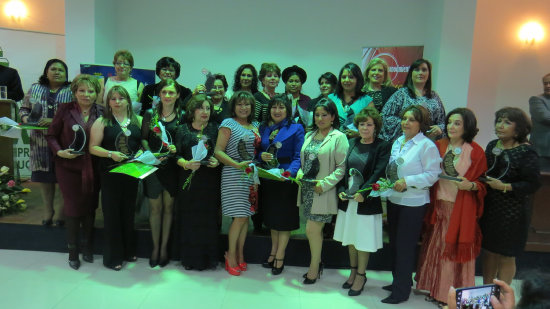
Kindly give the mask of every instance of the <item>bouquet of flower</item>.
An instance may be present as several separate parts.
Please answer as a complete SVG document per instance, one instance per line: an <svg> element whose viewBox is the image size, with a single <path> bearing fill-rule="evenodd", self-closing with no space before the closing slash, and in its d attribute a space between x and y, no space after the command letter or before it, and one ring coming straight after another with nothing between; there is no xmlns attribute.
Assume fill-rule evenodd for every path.
<svg viewBox="0 0 550 309"><path fill-rule="evenodd" d="M391 180L384 178L380 178L377 182L363 189L357 191L356 193L359 193L371 190L369 197L383 197L387 196L391 193L391 189L393 189L394 185L395 184L391 182Z"/></svg>
<svg viewBox="0 0 550 309"><path fill-rule="evenodd" d="M0 216L6 214L13 213L26 210L27 206L24 200L20 198L20 195L26 193L31 192L31 190L27 188L17 185L12 176L8 174L10 168L3 166L0 170Z"/></svg>

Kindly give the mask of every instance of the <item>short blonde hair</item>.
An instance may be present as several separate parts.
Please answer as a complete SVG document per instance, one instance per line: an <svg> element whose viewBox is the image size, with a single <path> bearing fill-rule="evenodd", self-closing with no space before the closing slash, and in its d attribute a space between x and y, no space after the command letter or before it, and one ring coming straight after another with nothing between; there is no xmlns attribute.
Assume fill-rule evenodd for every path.
<svg viewBox="0 0 550 309"><path fill-rule="evenodd" d="M78 89L81 85L85 84L93 88L98 96L101 90L101 85L96 77L92 75L86 74L78 74L73 80L70 87L74 97L75 97Z"/></svg>

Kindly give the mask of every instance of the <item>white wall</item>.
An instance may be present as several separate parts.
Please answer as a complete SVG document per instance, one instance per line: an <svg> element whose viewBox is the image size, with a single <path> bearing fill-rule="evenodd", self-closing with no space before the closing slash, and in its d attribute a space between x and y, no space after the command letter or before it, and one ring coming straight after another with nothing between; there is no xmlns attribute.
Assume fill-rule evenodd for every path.
<svg viewBox="0 0 550 309"><path fill-rule="evenodd" d="M68 30L65 37L66 49L66 60L69 70L69 75L71 78L77 75L80 71L80 63L95 63L95 57L95 1L85 0L71 0L66 2L65 21Z"/></svg>
<svg viewBox="0 0 550 309"><path fill-rule="evenodd" d="M309 0L251 1L247 0L196 2L169 0L161 2L149 1L137 5L131 0L114 1L114 12L98 12L96 3L96 32L105 25L111 25L109 30L101 31L108 36L102 42L96 41L96 63L112 63L112 56L117 49L125 48L133 53L136 67L153 68L157 60L164 56L174 56L183 66L180 82L191 88L205 80L200 71L204 68L225 74L231 86L236 68L243 63L253 63L258 69L263 61L275 62L282 68L295 64L302 66L308 73L308 80L304 87L304 93L314 96L319 94L317 78L327 70L337 74L342 65L350 61L360 63L361 47L370 46L423 45L428 37L425 30L431 27L433 18L426 11L440 0L395 1L357 0L330 1L326 0ZM426 52L439 48L434 45L427 48ZM116 40L109 39L113 32ZM278 90L283 91L282 82Z"/></svg>
<svg viewBox="0 0 550 309"><path fill-rule="evenodd" d="M441 97L447 113L458 107L465 107L467 103L471 60L472 54L472 44L476 7L476 0L447 0L435 2L430 8L433 19L426 32L427 36L425 57L431 60L433 65L432 77L433 81L433 87Z"/></svg>
<svg viewBox="0 0 550 309"><path fill-rule="evenodd" d="M468 103L468 107L474 110L478 119L480 132L476 140L483 145L495 138L493 124L495 111L506 106L510 106L522 108L528 113L528 97L542 93L541 77L550 71L550 59L549 55L550 45L550 1L541 0L506 1L490 0L478 1L473 44L474 52L472 56ZM545 29L546 33L544 41L534 47L526 47L519 40L517 36L520 26L531 20L537 20Z"/></svg>
<svg viewBox="0 0 550 309"><path fill-rule="evenodd" d="M33 83L37 82L39 77L43 72L44 67L47 61L52 58L65 59L65 38L63 35L38 33L18 30L0 29L0 44L4 52L4 57L8 59L10 63L10 67L17 69L21 78L24 91L27 91Z"/></svg>

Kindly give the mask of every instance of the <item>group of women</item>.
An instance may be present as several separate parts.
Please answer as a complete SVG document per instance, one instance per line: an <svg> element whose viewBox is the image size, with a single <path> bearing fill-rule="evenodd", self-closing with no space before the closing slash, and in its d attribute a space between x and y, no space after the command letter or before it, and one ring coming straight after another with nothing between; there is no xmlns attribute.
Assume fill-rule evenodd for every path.
<svg viewBox="0 0 550 309"><path fill-rule="evenodd" d="M416 270L417 288L430 291L427 299L444 304L449 287L474 286L474 261L484 247L483 262L484 283L490 283L495 276L510 283L515 273L515 257L522 251L527 236L527 197L539 188L537 155L528 142L530 119L518 108L503 108L495 114L495 139L483 150L474 140L478 130L475 115L468 108L457 108L446 115L440 99L431 86L431 64L422 58L412 63L403 87L398 90L391 85L387 64L381 58L370 61L364 74L354 62L344 65L337 77L328 71L318 79L321 94L313 100L300 92L307 78L306 71L295 65L282 70L274 63L263 63L259 75L251 64L238 67L230 101L226 101L227 82L223 74L215 74L192 92L173 80L179 76L180 64L167 56L156 63L160 83L143 88L129 77L134 60L128 51L118 51L113 60L117 75L103 86L94 76L80 75L69 85L66 66L60 59L49 60L38 83L31 87L19 114L24 123L42 106L37 124L50 127L47 132L36 130L31 132L31 156L32 180L41 183L46 210L43 225L53 224L52 198L57 180L64 198L70 267L80 268L79 252L85 262L93 262L93 223L100 189L105 228L104 266L119 271L125 262L137 260L133 226L139 180L128 175L108 172L133 157L140 149L162 154L157 171L144 179L144 192L151 205L150 219L153 247L149 262L151 267L169 264L168 244L171 237L179 243L181 262L186 269L214 269L218 262L219 211L231 219L224 269L237 277L247 270L244 248L250 216L261 212L260 223L271 230L272 247L263 265L274 275L282 274L290 232L299 228L300 209L305 220L311 257L308 271L303 276L303 284L314 284L322 275L323 226L336 216L334 239L348 247L351 272L342 286L351 297L361 294L367 281L366 270L370 254L383 247L382 236L383 199L386 200L393 282L383 288L391 293L381 302L395 304L407 301L413 284L412 273ZM279 170L286 182L257 177L258 167ZM78 127L86 133L82 149L74 149ZM134 91L147 109L139 114L133 109ZM275 93L281 76L287 93ZM417 265L416 246L421 237L422 245ZM81 227L83 232L82 245L78 240ZM201 148L207 155L196 157ZM105 105L99 105L102 91ZM258 92L258 79L264 88Z"/></svg>

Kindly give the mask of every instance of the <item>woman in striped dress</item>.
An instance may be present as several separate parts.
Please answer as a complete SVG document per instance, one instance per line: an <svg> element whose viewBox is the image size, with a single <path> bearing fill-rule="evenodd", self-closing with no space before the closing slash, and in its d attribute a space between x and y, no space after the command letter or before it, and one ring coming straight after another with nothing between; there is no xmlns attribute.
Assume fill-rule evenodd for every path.
<svg viewBox="0 0 550 309"><path fill-rule="evenodd" d="M220 126L215 152L217 159L225 165L222 172L221 198L222 202L222 214L233 218L228 234L228 250L226 254L226 270L232 275L238 276L241 272L246 270L247 266L244 260L243 252L248 226L249 217L257 211L257 186L251 178L243 175L243 170L247 168L255 154L255 149L260 145L260 137L258 131L259 124L254 119L255 98L249 91L238 91L231 97L230 106L231 118L225 119Z"/></svg>
<svg viewBox="0 0 550 309"><path fill-rule="evenodd" d="M67 66L62 60L56 59L50 59L46 64L43 74L39 79L39 82L32 85L24 100L19 112L20 119L24 123L32 123L39 126L48 127L51 123L59 104L71 102L73 98L67 76ZM53 205L54 201L56 178L52 155L45 136L47 130L32 130L30 134L30 168L32 172L31 181L40 183L42 197L45 208L42 223L44 225L51 225L54 214L54 209ZM61 208L56 221L56 225L63 225L64 223L62 214L63 210Z"/></svg>

